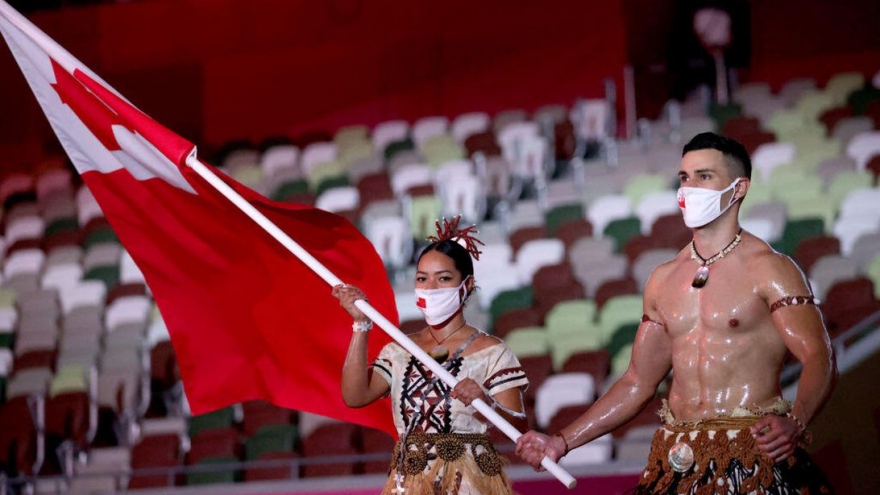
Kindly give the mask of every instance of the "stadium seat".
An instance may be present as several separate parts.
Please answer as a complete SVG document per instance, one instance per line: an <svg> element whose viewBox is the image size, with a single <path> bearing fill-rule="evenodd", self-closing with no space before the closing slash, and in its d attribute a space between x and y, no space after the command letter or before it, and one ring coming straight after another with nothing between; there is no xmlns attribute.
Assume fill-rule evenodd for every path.
<svg viewBox="0 0 880 495"><path fill-rule="evenodd" d="M555 374L548 377L539 387L535 395L535 414L538 427L545 430L550 421L560 408L572 405L581 405L585 408L595 400L595 385L592 374L584 372L572 372Z"/></svg>
<svg viewBox="0 0 880 495"><path fill-rule="evenodd" d="M241 425L243 434L249 438L254 436L256 432L266 426L273 425L290 425L295 423L296 412L261 400L254 400L242 403L242 420Z"/></svg>
<svg viewBox="0 0 880 495"><path fill-rule="evenodd" d="M375 150L379 153L384 154L388 146L392 143L397 142L401 142L407 139L409 132L409 125L406 121L400 120L389 120L377 124L372 130L371 137Z"/></svg>
<svg viewBox="0 0 880 495"><path fill-rule="evenodd" d="M195 465L211 458L221 457L236 460L241 458L241 434L235 427L206 427L190 435L190 449L186 455L186 464Z"/></svg>
<svg viewBox="0 0 880 495"><path fill-rule="evenodd" d="M584 217L584 206L580 203L570 203L557 206L546 213L545 220L546 235L558 237L558 231L565 223L576 221L583 221Z"/></svg>
<svg viewBox="0 0 880 495"><path fill-rule="evenodd" d="M587 210L587 218L593 226L594 234L604 234L607 225L613 221L628 218L633 213L633 205L632 201L629 197L622 194L609 194L600 197L589 204Z"/></svg>
<svg viewBox="0 0 880 495"><path fill-rule="evenodd" d="M357 454L355 443L356 426L348 423L333 423L320 426L303 439L302 448L303 461L308 463L302 466L302 474L304 478L330 476L340 476L356 474L355 465L349 461L343 461L329 462L321 459L325 457L340 456L349 456Z"/></svg>
<svg viewBox="0 0 880 495"><path fill-rule="evenodd" d="M367 460L363 463L363 470L364 474L380 473L383 474L388 472L390 459L395 445L395 439L385 432L370 428L365 427L361 429L362 453L375 456L381 455L381 459Z"/></svg>
<svg viewBox="0 0 880 495"><path fill-rule="evenodd" d="M519 357L520 364L529 381L529 385L524 394L524 399L527 409L534 406L536 392L547 378L553 374L553 364L550 354L546 354L532 355Z"/></svg>
<svg viewBox="0 0 880 495"><path fill-rule="evenodd" d="M466 139L470 136L479 133L487 131L491 125L491 120L488 114L484 112L472 112L470 113L460 114L453 119L450 125L450 132L455 141L463 145Z"/></svg>
<svg viewBox="0 0 880 495"><path fill-rule="evenodd" d="M534 297L531 285L527 285L516 289L502 291L493 298L489 310L491 321L496 321L500 315L513 309L533 307Z"/></svg>
<svg viewBox="0 0 880 495"><path fill-rule="evenodd" d="M868 278L861 275L851 279L838 281L830 287L820 305L828 331L832 338L847 330L856 324L880 310L880 300L875 295L875 284Z"/></svg>
<svg viewBox="0 0 880 495"><path fill-rule="evenodd" d="M825 255L840 254L840 240L831 236L823 235L804 239L796 246L794 253L794 258L805 273L809 273L814 263Z"/></svg>
<svg viewBox="0 0 880 495"><path fill-rule="evenodd" d="M613 239L615 244L615 252L623 252L623 248L629 240L640 235L641 229L640 219L631 216L614 220L608 223L603 231L603 236Z"/></svg>
<svg viewBox="0 0 880 495"><path fill-rule="evenodd" d="M587 465L592 465L606 463L612 458L613 448L613 442L611 434L606 434L594 440L589 443L573 449L565 457L560 460L560 466L567 468L574 468Z"/></svg>
<svg viewBox="0 0 880 495"><path fill-rule="evenodd" d="M410 135L417 149L421 150L428 139L445 134L449 126L449 122L447 118L442 116L426 116L418 119L413 123L410 129Z"/></svg>
<svg viewBox="0 0 880 495"><path fill-rule="evenodd" d="M579 281L574 277L572 269L568 262L543 266L536 271L532 279L532 284L535 306L541 315L545 314L558 303L562 301L586 298L585 292Z"/></svg>
<svg viewBox="0 0 880 495"><path fill-rule="evenodd" d="M570 355L565 361L562 366L558 371L563 373L580 372L586 372L593 376L593 380L597 387L604 383L610 370L610 355L605 347L596 350L580 351Z"/></svg>
<svg viewBox="0 0 880 495"><path fill-rule="evenodd" d="M511 331L518 328L533 327L543 325L544 321L543 315L534 307L527 307L523 308L518 308L503 312L498 317L492 324L492 334L503 339ZM419 324L424 325L424 321Z"/></svg>
<svg viewBox="0 0 880 495"><path fill-rule="evenodd" d="M207 413L190 417L188 428L188 433L191 438L198 436L200 432L207 430L218 430L232 427L235 420L235 413L233 407L230 406Z"/></svg>
<svg viewBox="0 0 880 495"><path fill-rule="evenodd" d="M554 236L562 241L568 254L570 250L575 243L582 239L590 239L593 235L593 226L585 219L581 218L576 220L566 221L559 225L556 230Z"/></svg>
<svg viewBox="0 0 880 495"><path fill-rule="evenodd" d="M544 327L538 326L534 327L521 327L510 331L505 337L505 341L510 350L520 357L544 355L549 353L549 345L546 331Z"/></svg>
<svg viewBox="0 0 880 495"><path fill-rule="evenodd" d="M869 233L861 236L856 239L848 256L854 260L859 268L860 273L867 273L867 269L871 262L880 252L880 228L877 232Z"/></svg>
<svg viewBox="0 0 880 495"><path fill-rule="evenodd" d="M825 300L825 296L832 286L841 281L855 279L858 275L858 265L850 258L844 257L840 255L830 254L822 257L815 262L808 273L808 277L813 287L814 294L821 300Z"/></svg>
<svg viewBox="0 0 880 495"><path fill-rule="evenodd" d="M635 205L634 212L639 219L643 235L650 235L654 224L657 219L666 215L680 215L680 211L676 192L671 190L657 190L645 193Z"/></svg>

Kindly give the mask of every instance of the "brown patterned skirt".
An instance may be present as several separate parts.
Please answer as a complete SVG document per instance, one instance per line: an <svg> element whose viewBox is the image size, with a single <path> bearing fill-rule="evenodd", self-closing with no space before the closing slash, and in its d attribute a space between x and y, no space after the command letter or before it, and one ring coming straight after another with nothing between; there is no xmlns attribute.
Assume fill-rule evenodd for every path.
<svg viewBox="0 0 880 495"><path fill-rule="evenodd" d="M825 477L812 462L808 454L800 448L786 460L776 464L758 448L749 430L759 417L736 417L701 421L694 425L685 426L667 425L658 429L653 438L648 464L635 491L637 495L679 494L696 495L734 494L783 495L833 494Z"/></svg>
<svg viewBox="0 0 880 495"><path fill-rule="evenodd" d="M506 460L498 454L488 435L456 433L438 434L411 433L397 443L392 458L389 477L381 494L393 495L397 486L395 475L402 475L401 486L407 494L479 495L505 495L512 494L512 489L503 469Z"/></svg>

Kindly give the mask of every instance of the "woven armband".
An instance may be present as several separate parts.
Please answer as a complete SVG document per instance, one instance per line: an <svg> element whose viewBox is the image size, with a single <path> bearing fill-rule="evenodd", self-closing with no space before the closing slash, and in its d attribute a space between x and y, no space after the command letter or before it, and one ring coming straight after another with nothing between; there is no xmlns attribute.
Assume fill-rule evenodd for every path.
<svg viewBox="0 0 880 495"><path fill-rule="evenodd" d="M811 305L815 306L819 304L819 302L813 295L807 295L805 296L790 296L782 298L771 304L770 309L771 314L782 307L804 305Z"/></svg>

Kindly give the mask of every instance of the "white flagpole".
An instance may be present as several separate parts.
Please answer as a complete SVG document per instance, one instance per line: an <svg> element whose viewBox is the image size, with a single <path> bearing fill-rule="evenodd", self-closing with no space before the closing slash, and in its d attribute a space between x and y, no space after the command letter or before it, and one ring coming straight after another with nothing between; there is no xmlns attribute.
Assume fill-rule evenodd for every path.
<svg viewBox="0 0 880 495"><path fill-rule="evenodd" d="M186 164L235 205L317 274L332 287L344 283L340 279L235 191L196 158L195 147L186 160ZM454 387L458 382L457 378L451 374L366 301L358 300L354 304L360 309L384 331L428 368L441 380L450 387ZM522 435L518 430L481 400L477 399L471 403L483 416L515 442ZM541 465L569 489L576 485L576 480L566 471L548 457L543 457Z"/></svg>

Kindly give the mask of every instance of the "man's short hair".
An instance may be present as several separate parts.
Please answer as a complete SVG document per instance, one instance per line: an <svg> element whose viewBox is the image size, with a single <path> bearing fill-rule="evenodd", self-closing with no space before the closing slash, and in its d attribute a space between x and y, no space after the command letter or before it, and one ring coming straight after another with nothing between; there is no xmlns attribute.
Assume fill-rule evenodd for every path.
<svg viewBox="0 0 880 495"><path fill-rule="evenodd" d="M730 172L733 177L744 177L751 179L752 166L749 154L743 145L739 142L730 138L710 132L704 132L693 137L683 148L682 156L691 151L709 149L713 149L721 152L725 158L725 162Z"/></svg>

